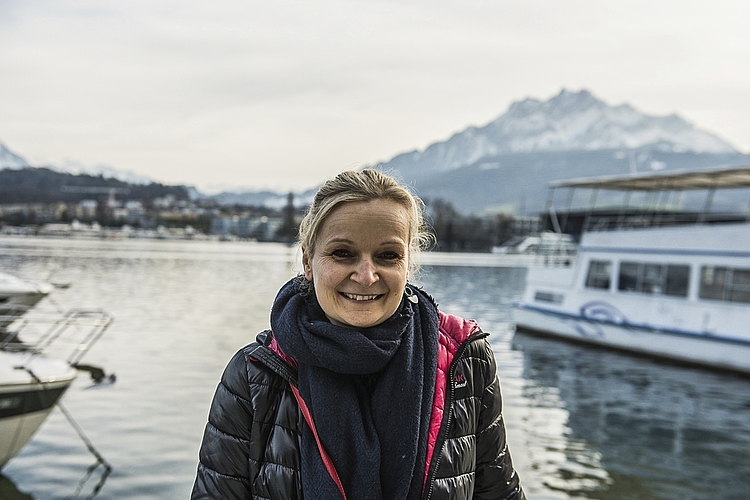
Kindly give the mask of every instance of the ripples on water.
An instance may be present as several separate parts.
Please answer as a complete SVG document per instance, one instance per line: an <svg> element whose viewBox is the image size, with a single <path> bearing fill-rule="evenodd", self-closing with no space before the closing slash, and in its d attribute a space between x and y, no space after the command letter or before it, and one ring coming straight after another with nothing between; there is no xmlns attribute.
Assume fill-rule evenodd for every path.
<svg viewBox="0 0 750 500"><path fill-rule="evenodd" d="M117 382L110 387L89 388L90 382L81 375L63 399L66 407L113 469L95 498L187 498L192 485L200 441L210 400L224 366L232 354L268 325L268 310L278 288L298 270L296 250L274 244L2 238L0 242L0 270L30 278L41 277L56 268L55 280L73 283L68 290L58 290L40 308L101 307L117 318L106 334L84 359L117 374ZM750 379L660 364L649 360L513 333L511 303L521 294L525 273L521 268L427 267L418 280L445 311L477 319L491 337L505 398L505 415L512 455L530 499L596 498L601 499L748 499L750 493ZM95 461L61 413L56 410L28 446L0 474L0 498L87 498L102 478L102 468L86 473Z"/></svg>

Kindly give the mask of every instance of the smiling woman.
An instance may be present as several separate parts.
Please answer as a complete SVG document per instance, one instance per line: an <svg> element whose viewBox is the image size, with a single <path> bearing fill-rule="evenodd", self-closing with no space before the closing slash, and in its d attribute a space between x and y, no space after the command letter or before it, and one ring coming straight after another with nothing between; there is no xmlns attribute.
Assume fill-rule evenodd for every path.
<svg viewBox="0 0 750 500"><path fill-rule="evenodd" d="M322 185L300 226L304 273L282 286L271 309L271 330L260 333L255 342L238 351L228 365L215 394L203 440L192 498L346 499L369 500L430 498L434 500L493 499L519 500L525 498L507 448L501 398L494 357L485 335L475 322L440 312L430 295L407 282L417 253L427 240L421 201L392 179L376 170L344 172Z"/></svg>
<svg viewBox="0 0 750 500"><path fill-rule="evenodd" d="M303 248L303 261L305 278L313 284L319 304L332 324L357 328L371 327L383 322L395 313L399 305L407 282L409 257L409 228L407 211L399 203L387 200L375 200L368 202L349 202L337 207L322 224L316 249L312 254Z"/></svg>

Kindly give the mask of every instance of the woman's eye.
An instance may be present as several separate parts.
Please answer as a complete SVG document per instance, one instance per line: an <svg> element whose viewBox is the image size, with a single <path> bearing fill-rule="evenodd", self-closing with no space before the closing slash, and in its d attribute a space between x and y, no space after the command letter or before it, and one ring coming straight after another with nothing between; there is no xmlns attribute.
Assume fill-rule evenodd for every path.
<svg viewBox="0 0 750 500"><path fill-rule="evenodd" d="M339 250L335 250L331 253L334 257L341 258L347 258L352 256L351 252L341 249L337 249Z"/></svg>
<svg viewBox="0 0 750 500"><path fill-rule="evenodd" d="M380 255L380 259L387 260L395 260L400 259L400 255L398 253L394 252L385 252Z"/></svg>

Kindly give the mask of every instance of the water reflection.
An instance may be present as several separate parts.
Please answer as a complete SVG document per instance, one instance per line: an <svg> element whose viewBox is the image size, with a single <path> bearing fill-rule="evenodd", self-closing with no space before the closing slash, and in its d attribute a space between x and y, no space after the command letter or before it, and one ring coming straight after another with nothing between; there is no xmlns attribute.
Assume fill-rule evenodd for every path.
<svg viewBox="0 0 750 500"><path fill-rule="evenodd" d="M90 493L87 494L86 499L92 499L98 495L105 483L107 478L112 473L112 467L100 460L98 460L90 466L79 482L74 493L64 499L84 498L81 496L91 487Z"/></svg>
<svg viewBox="0 0 750 500"><path fill-rule="evenodd" d="M62 498L69 500L84 498L88 500L97 497L101 491L112 469L99 461L96 461L87 468L83 476L79 481L73 493ZM18 489L15 483L9 478L0 473L0 499L5 500L35 500L32 495Z"/></svg>
<svg viewBox="0 0 750 500"><path fill-rule="evenodd" d="M548 453L558 452L564 455L555 473L545 475L545 488L575 497L607 499L700 499L704 498L745 499L750 498L750 379L661 364L654 361L517 333L511 347L523 353L524 398L531 407L546 408L559 405L567 414L562 441L550 436L550 443L564 443Z"/></svg>

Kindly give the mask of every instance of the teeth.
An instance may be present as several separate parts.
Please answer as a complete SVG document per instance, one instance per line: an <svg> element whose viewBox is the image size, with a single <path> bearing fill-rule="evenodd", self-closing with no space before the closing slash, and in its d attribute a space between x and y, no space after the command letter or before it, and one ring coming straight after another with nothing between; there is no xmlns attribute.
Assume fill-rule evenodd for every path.
<svg viewBox="0 0 750 500"><path fill-rule="evenodd" d="M345 296L350 299L358 301L372 300L376 299L379 295L358 295L346 293L344 293Z"/></svg>

